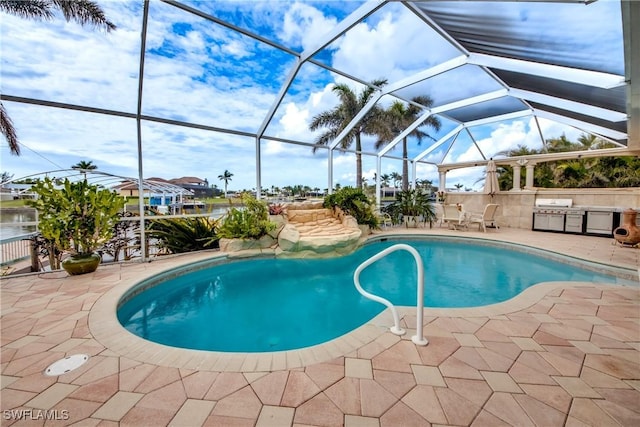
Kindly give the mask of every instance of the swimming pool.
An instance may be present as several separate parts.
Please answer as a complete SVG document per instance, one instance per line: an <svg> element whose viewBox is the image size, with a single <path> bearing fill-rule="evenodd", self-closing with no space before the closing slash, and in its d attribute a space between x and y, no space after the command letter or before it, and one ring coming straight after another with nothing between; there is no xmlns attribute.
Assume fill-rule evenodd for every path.
<svg viewBox="0 0 640 427"><path fill-rule="evenodd" d="M383 249L400 242L409 244L418 250L425 265L425 307L468 307L485 305L507 300L534 284L546 281L578 281L629 284L635 283L608 274L577 266L577 260L564 259L558 260L543 257L544 253L513 245L456 239L431 238L411 239L404 238L372 241L351 255L339 258L306 260L294 259L254 259L242 261L226 262L177 275L160 282L156 279L141 283L124 296L118 310L118 319L127 330L143 338L166 345L191 349L231 352L259 352L297 349L328 341L361 326L383 310L384 306L364 298L356 290L353 283L353 272L360 263ZM415 306L416 271L413 257L405 252L395 252L364 270L359 279L365 289L390 300L394 305Z"/></svg>

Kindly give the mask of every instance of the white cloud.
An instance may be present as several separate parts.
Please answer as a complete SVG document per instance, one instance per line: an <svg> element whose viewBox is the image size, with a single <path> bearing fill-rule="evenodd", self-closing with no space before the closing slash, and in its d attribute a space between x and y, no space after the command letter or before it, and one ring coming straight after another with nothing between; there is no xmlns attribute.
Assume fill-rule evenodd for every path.
<svg viewBox="0 0 640 427"><path fill-rule="evenodd" d="M273 103L287 72L281 60L286 54L273 55L274 49L162 2L151 2L144 81L143 112L233 130L256 132ZM105 33L64 21L34 22L2 14L2 93L131 112L136 112L142 7L139 1L104 2L105 13L119 26L115 32ZM82 160L91 160L106 172L137 176L137 138L134 120L5 102L23 142L42 156L66 168ZM332 44L334 66L366 80L384 76L394 81L452 56L451 48L444 48L422 22L401 4L392 2ZM255 140L251 138L143 122L144 176L174 177L188 175L207 177L212 184L226 168L234 173L232 188L252 188L255 184ZM338 22L334 17L304 2L221 2L218 7L231 13L241 11L242 20L280 34L268 34L296 47L311 48ZM346 77L331 74L312 64L304 64L285 103L280 106L268 130L268 134L312 143L315 136L307 128L312 117L335 106L338 100L332 91L333 83L349 81ZM263 141L263 185L286 185L296 183L326 187L327 161L324 149L312 156L310 147L292 146L272 141ZM527 145L536 143L537 128L522 121L498 126L489 138L480 138L479 145L495 152L523 140ZM4 143L2 147L2 169L19 176L51 169L54 165L26 149L22 157L9 156ZM355 155L336 152L334 156L334 177L343 185L355 184ZM450 90L478 86L479 82L467 78L455 85L435 85L433 93L442 98L450 96ZM573 139L572 130L541 119L540 125L546 138L558 136L563 132ZM375 159L365 156L363 169L367 178L375 168ZM389 161L385 166L386 173L402 170L400 162ZM419 167L419 175L435 173ZM210 2L203 5L215 14ZM459 153L461 160L472 153ZM360 85L350 82L359 91Z"/></svg>
<svg viewBox="0 0 640 427"><path fill-rule="evenodd" d="M247 51L246 46L237 40L232 40L231 42L224 44L222 49L223 51L232 55L235 57L240 58L246 57L251 55L251 53Z"/></svg>
<svg viewBox="0 0 640 427"><path fill-rule="evenodd" d="M334 66L345 70L353 75L368 81L382 77L387 78L392 82L411 75L426 66L435 64L452 55L452 48L443 44L442 39L424 25L416 16L400 5L388 4L381 13L381 18L371 24L361 22L344 35L337 44L338 49L334 54Z"/></svg>
<svg viewBox="0 0 640 427"><path fill-rule="evenodd" d="M304 49L314 48L318 46L323 37L330 29L335 27L337 23L336 19L332 17L326 17L322 12L315 8L306 4L299 2L294 2L285 13L281 36L283 40L296 46L300 45Z"/></svg>
<svg viewBox="0 0 640 427"><path fill-rule="evenodd" d="M564 134L568 139L572 141L576 141L584 132L572 127L556 122L542 118L538 119L541 131L545 139L557 138ZM533 122L529 126L534 127Z"/></svg>
<svg viewBox="0 0 640 427"><path fill-rule="evenodd" d="M281 116L276 115L278 127L268 129L270 134L276 131L275 136L290 139L296 139L307 142L313 142L315 138L322 130L312 133L309 129L309 125L314 116L322 112L331 109L337 105L338 99L332 90L334 86L331 82L318 91L311 91L306 99L302 102L290 102L280 106Z"/></svg>
<svg viewBox="0 0 640 427"><path fill-rule="evenodd" d="M510 123L499 123L491 133L491 136L477 141L477 145L487 157L491 157L496 153L514 148L518 145L525 145L530 133L530 128L524 120L517 120ZM456 159L456 161L472 161L478 158L476 149L473 145L466 153Z"/></svg>
<svg viewBox="0 0 640 427"><path fill-rule="evenodd" d="M479 147L487 158L495 156L497 153L507 151L515 148L520 145L533 149L538 149L542 147L542 141L534 118L527 119L520 119L509 122L490 125L485 126L493 129L487 138L478 139L476 142ZM583 132L577 129L555 122L545 119L539 118L540 129L545 140L559 137L564 134L570 140L576 141ZM473 161L481 158L474 144L470 144L466 151L459 155L452 158L451 162L460 162ZM471 132L475 132L472 127ZM458 144L457 140L454 147Z"/></svg>
<svg viewBox="0 0 640 427"><path fill-rule="evenodd" d="M375 183L376 171L375 167L372 169L363 170L362 174L363 180L367 180L370 184Z"/></svg>
<svg viewBox="0 0 640 427"><path fill-rule="evenodd" d="M298 107L295 103L291 102L285 106L285 113L279 121L283 128L283 134L293 138L302 139L301 136L307 137L309 133L308 127L309 117L310 113L308 109Z"/></svg>

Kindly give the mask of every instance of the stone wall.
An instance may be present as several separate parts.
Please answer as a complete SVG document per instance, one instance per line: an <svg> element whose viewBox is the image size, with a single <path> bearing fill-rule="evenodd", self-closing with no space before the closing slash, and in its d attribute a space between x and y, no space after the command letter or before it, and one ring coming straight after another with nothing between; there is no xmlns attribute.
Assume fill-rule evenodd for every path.
<svg viewBox="0 0 640 427"><path fill-rule="evenodd" d="M497 217L499 226L526 229L532 229L533 211L536 198L555 199L571 199L574 206L599 206L640 209L640 188L573 189L543 189L500 192L492 198L487 195L476 192L448 192L446 203L463 203L466 211L481 213L487 203L495 203L500 204Z"/></svg>

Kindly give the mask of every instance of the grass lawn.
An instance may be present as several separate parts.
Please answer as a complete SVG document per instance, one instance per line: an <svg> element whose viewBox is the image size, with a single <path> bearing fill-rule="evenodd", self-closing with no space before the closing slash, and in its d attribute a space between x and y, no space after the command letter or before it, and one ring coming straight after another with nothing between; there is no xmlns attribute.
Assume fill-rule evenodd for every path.
<svg viewBox="0 0 640 427"><path fill-rule="evenodd" d="M26 200L2 200L0 203L0 208L13 208L26 207Z"/></svg>

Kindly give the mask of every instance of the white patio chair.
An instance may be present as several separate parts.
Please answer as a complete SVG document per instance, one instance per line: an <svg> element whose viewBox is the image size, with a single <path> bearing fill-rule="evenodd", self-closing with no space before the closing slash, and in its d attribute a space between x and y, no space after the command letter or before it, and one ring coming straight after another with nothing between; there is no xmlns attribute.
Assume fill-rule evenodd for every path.
<svg viewBox="0 0 640 427"><path fill-rule="evenodd" d="M487 204L484 209L483 214L471 214L467 224L478 224L478 229L482 228L483 232L486 232L486 227L487 225L495 227L497 229L499 228L496 221L495 217L500 204Z"/></svg>
<svg viewBox="0 0 640 427"><path fill-rule="evenodd" d="M391 216L387 213L385 212L375 211L375 215L377 216L381 228L386 229L387 227L391 227L393 226L393 222Z"/></svg>
<svg viewBox="0 0 640 427"><path fill-rule="evenodd" d="M464 216L461 214L464 210L463 205L450 204L442 205L443 212L440 220L440 224L446 223L449 228L456 228L461 225L464 225Z"/></svg>

